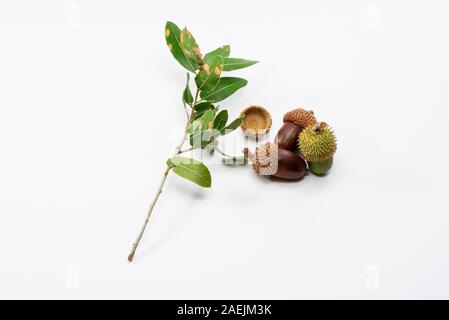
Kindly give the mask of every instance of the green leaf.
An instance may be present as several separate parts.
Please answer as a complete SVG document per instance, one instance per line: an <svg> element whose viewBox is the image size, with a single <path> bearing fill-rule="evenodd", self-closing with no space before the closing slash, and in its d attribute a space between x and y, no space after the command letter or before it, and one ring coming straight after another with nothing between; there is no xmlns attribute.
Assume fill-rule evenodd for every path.
<svg viewBox="0 0 449 320"><path fill-rule="evenodd" d="M197 120L195 120L190 124L188 128L188 132L191 134L198 131L201 131L201 122L198 118Z"/></svg>
<svg viewBox="0 0 449 320"><path fill-rule="evenodd" d="M227 110L222 110L216 115L214 120L213 127L217 130L221 131L225 126L228 120L228 114Z"/></svg>
<svg viewBox="0 0 449 320"><path fill-rule="evenodd" d="M208 188L211 187L211 175L208 168L201 162L196 160L184 157L177 156L167 160L167 166L172 167L173 172L182 177L193 182L202 187Z"/></svg>
<svg viewBox="0 0 449 320"><path fill-rule="evenodd" d="M243 123L244 117L242 116L240 117L239 117L233 121L227 126L221 130L222 134L224 135L229 133L233 131L239 127Z"/></svg>
<svg viewBox="0 0 449 320"><path fill-rule="evenodd" d="M200 131L196 131L190 134L189 141L190 145L195 149L203 149L207 147L210 143L214 142L214 138L218 137L221 135L220 131L219 131L215 129L206 129L208 130Z"/></svg>
<svg viewBox="0 0 449 320"><path fill-rule="evenodd" d="M202 149L211 143L215 141L213 140L221 135L221 132L218 130L214 128L211 129L205 130L202 134L202 141L203 143L201 147Z"/></svg>
<svg viewBox="0 0 449 320"><path fill-rule="evenodd" d="M195 131L191 133L190 132L189 141L190 145L195 149L201 148L206 145L205 144L202 140L202 131Z"/></svg>
<svg viewBox="0 0 449 320"><path fill-rule="evenodd" d="M183 92L182 98L183 102L189 104L190 106L193 102L193 97L189 87L190 75L191 74L187 73L187 83L185 88Z"/></svg>
<svg viewBox="0 0 449 320"><path fill-rule="evenodd" d="M213 110L207 110L201 117L193 122L189 127L189 133L190 135L189 140L190 144L194 149L199 148L203 149L217 137L221 135L220 130L214 128L215 120L215 115Z"/></svg>
<svg viewBox="0 0 449 320"><path fill-rule="evenodd" d="M226 57L225 59L224 57L224 66L223 71L231 71L248 67L257 63L259 62L257 61L247 60L239 58L230 58Z"/></svg>
<svg viewBox="0 0 449 320"><path fill-rule="evenodd" d="M223 57L219 56L215 56L205 61L204 65L201 66L199 73L195 76L195 81L199 90L207 90L205 91L212 90L216 86L220 78L221 73L223 69Z"/></svg>
<svg viewBox="0 0 449 320"><path fill-rule="evenodd" d="M213 105L209 102L206 101L204 102L199 103L194 106L194 110L199 113L200 112L204 112L213 108Z"/></svg>
<svg viewBox="0 0 449 320"><path fill-rule="evenodd" d="M212 57L215 56L221 56L224 58L225 58L229 57L230 53L230 46L228 45L224 45L208 53L204 56L204 60L206 61Z"/></svg>
<svg viewBox="0 0 449 320"><path fill-rule="evenodd" d="M190 145L194 148L199 148L204 149L210 140L213 135L212 128L213 128L214 114L213 110L206 110L200 118L194 121L189 127L189 132L190 136L189 139Z"/></svg>
<svg viewBox="0 0 449 320"><path fill-rule="evenodd" d="M201 91L200 95L202 99L207 100L212 102L216 102L221 101L229 97L239 89L247 85L247 80L241 78L229 77L224 77L220 79L220 80L213 90L209 91Z"/></svg>
<svg viewBox="0 0 449 320"><path fill-rule="evenodd" d="M186 57L193 66L197 69L201 66L203 62L202 55L199 48L198 44L197 44L195 39L186 27L181 31L180 36L180 43Z"/></svg>
<svg viewBox="0 0 449 320"><path fill-rule="evenodd" d="M165 27L165 36L167 45L175 59L185 68L190 71L195 72L199 67L197 63L193 63L187 56L185 52L181 46L181 31L177 25L172 22L168 21Z"/></svg>
<svg viewBox="0 0 449 320"><path fill-rule="evenodd" d="M198 104L194 107L195 111L194 120L198 119L199 118L203 115L205 111L210 110L214 111L214 115L218 109L218 107L216 107L211 103L206 101Z"/></svg>
<svg viewBox="0 0 449 320"><path fill-rule="evenodd" d="M199 131L191 134L190 133L189 142L193 149L204 149L206 146L208 142L209 141L203 141L203 131Z"/></svg>
<svg viewBox="0 0 449 320"><path fill-rule="evenodd" d="M204 115L204 112L199 112L201 113L196 113L194 116L194 120L198 120L200 118Z"/></svg>

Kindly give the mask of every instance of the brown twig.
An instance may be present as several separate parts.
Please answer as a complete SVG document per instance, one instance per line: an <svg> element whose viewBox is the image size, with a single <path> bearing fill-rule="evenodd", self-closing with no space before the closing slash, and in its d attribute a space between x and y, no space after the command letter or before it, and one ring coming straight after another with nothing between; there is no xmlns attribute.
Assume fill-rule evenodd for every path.
<svg viewBox="0 0 449 320"><path fill-rule="evenodd" d="M133 244L130 254L128 256L128 261L132 263L137 248L142 238L156 203L159 197L163 190L164 185L167 177L172 167L167 166L164 172L158 189L154 197L152 202L151 202L148 210L143 224L137 238ZM179 155L184 144L188 136L188 128L194 117L194 112L193 107L197 103L199 92L199 90L197 90L194 101L192 105L192 111L186 125L182 139L179 144L176 148L173 156Z"/></svg>

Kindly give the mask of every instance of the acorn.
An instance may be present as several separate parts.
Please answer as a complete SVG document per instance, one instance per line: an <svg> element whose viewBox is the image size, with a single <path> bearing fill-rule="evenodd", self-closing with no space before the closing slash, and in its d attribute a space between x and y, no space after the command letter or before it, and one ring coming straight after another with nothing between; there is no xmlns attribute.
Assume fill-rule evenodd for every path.
<svg viewBox="0 0 449 320"><path fill-rule="evenodd" d="M299 135L298 141L300 152L307 161L309 166L310 171L319 176L325 175L331 169L333 162L333 156L335 153L337 148L336 141L336 137L332 129L324 122L320 122L306 127Z"/></svg>
<svg viewBox="0 0 449 320"><path fill-rule="evenodd" d="M305 160L297 153L287 150L279 148L277 144L269 143L264 144L264 145L257 147L254 154L245 149L244 151L245 155L251 159L253 169L258 175L267 176L272 176L283 179L292 180L298 180L304 177L307 171Z"/></svg>
<svg viewBox="0 0 449 320"><path fill-rule="evenodd" d="M297 108L286 113L283 118L284 124L279 131L275 138L274 142L278 144L279 148L293 151L297 149L297 144L298 136L304 128L317 122L315 117L313 111L308 111L301 108Z"/></svg>

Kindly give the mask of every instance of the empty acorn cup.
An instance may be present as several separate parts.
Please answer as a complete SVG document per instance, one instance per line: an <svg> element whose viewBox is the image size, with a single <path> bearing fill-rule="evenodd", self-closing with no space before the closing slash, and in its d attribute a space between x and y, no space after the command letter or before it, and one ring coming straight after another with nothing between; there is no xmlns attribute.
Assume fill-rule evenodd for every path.
<svg viewBox="0 0 449 320"><path fill-rule="evenodd" d="M241 125L242 130L249 136L258 137L268 133L271 127L272 123L272 119L270 113L266 109L261 106L255 105L251 105L243 110L240 115L245 117Z"/></svg>

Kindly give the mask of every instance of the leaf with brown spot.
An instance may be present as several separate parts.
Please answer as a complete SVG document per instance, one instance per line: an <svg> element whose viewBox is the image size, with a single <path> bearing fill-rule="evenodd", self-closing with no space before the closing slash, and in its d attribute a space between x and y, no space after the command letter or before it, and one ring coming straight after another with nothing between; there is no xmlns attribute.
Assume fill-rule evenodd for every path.
<svg viewBox="0 0 449 320"><path fill-rule="evenodd" d="M198 69L199 66L203 64L202 54L201 53L198 44L197 44L195 39L187 28L185 28L181 31L180 36L180 42L181 46L190 62Z"/></svg>
<svg viewBox="0 0 449 320"><path fill-rule="evenodd" d="M214 129L214 111L209 109L203 113L201 117L193 122L189 127L188 131L190 136L189 141L191 146L196 149L199 148L203 149L210 143L211 139L219 134L219 131Z"/></svg>
<svg viewBox="0 0 449 320"><path fill-rule="evenodd" d="M199 90L204 90L208 91L213 89L217 84L220 78L221 73L223 69L223 57L219 56L215 56L205 61L205 63L200 69L199 73L195 76L195 81Z"/></svg>
<svg viewBox="0 0 449 320"><path fill-rule="evenodd" d="M205 128L210 128L210 126L212 126L214 119L215 116L213 111L211 110L207 110L203 115L201 118L201 128L207 129Z"/></svg>
<svg viewBox="0 0 449 320"><path fill-rule="evenodd" d="M199 67L198 63L195 63L196 59L192 61L192 60L187 57L185 52L181 45L181 31L175 23L168 21L165 27L165 36L167 45L175 59L186 69L194 73Z"/></svg>

